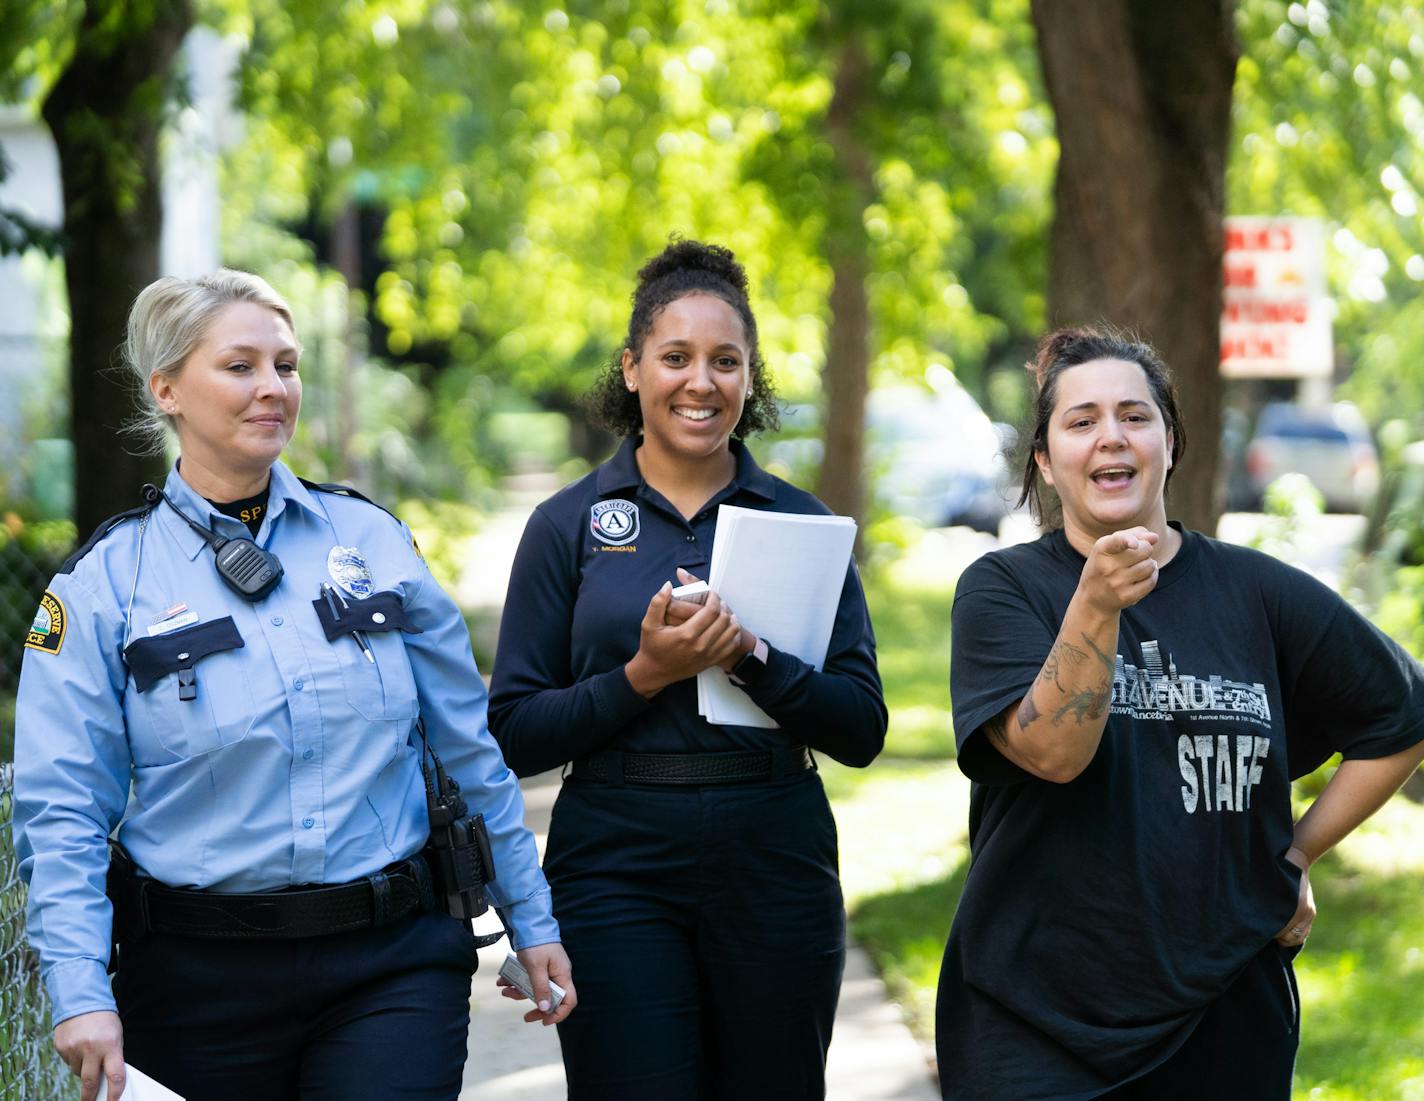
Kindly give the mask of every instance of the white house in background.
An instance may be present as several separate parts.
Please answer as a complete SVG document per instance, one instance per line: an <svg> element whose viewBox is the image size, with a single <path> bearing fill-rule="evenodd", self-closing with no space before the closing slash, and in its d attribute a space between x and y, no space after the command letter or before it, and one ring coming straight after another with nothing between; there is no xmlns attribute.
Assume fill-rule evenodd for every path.
<svg viewBox="0 0 1424 1101"><path fill-rule="evenodd" d="M47 418L38 413L53 402L49 395L65 387L64 348L69 325L61 264L35 253L0 258L0 391L6 398L0 405L0 497L27 493L34 478L69 489L67 441L36 440L36 433L48 430ZM232 107L232 80L241 43L199 26L186 38L178 63L187 74L190 101L164 135L162 154L164 222L159 258L163 274L194 275L217 268L220 258L219 154L241 135L241 117ZM57 153L44 121L26 107L0 104L0 146L9 164L9 173L0 186L0 207L15 210L42 225L58 228L64 219Z"/></svg>

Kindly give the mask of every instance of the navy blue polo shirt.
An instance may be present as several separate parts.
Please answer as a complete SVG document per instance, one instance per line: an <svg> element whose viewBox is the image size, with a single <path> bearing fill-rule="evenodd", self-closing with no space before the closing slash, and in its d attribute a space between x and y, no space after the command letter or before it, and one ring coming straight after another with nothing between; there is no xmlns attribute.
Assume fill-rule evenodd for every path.
<svg viewBox="0 0 1424 1101"><path fill-rule="evenodd" d="M706 580L712 552L719 504L808 515L830 513L815 497L763 471L743 445L733 441L735 477L689 520L643 480L636 461L637 439L627 439L609 461L539 505L528 522L513 567L491 682L490 726L512 770L527 776L604 749L665 754L757 750L801 743L853 766L867 765L882 748L888 717L876 665L874 636L855 564L848 566L823 671L771 646L766 668L750 678L743 690L781 725L778 730L712 724L697 714L696 678L675 682L647 701L631 688L623 668L638 650L641 623L651 598L666 581L676 585L679 566Z"/></svg>

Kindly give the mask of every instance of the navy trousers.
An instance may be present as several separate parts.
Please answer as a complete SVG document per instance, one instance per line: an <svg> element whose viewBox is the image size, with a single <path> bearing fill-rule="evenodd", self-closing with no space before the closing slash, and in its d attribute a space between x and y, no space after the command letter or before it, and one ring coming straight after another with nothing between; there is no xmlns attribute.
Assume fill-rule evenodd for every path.
<svg viewBox="0 0 1424 1101"><path fill-rule="evenodd" d="M1211 1005L1181 1048L1164 1062L1141 1077L1102 1095L1100 1101L1257 1101L1290 1101L1300 1022L1299 997L1291 960L1296 953L1272 943L1259 953L1230 987Z"/></svg>
<svg viewBox="0 0 1424 1101"><path fill-rule="evenodd" d="M819 776L811 771L763 784L681 790L620 787L567 778L553 812L545 868L579 994L578 1008L558 1027L571 1101L735 1101L824 1098L824 1068L844 964L845 930L834 824Z"/></svg>
<svg viewBox="0 0 1424 1101"><path fill-rule="evenodd" d="M321 1101L328 1099L454 1101L460 1089L467 1048L470 980L479 963L470 926L442 913L424 913L383 928L295 940L204 940L154 934L122 950L115 988L128 1062L186 1097L208 1101Z"/></svg>

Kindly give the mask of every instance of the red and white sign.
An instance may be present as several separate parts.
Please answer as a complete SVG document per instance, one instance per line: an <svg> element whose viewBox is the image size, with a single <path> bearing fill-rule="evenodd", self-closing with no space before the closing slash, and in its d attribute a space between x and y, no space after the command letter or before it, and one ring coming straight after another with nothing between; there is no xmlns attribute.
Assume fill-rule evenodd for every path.
<svg viewBox="0 0 1424 1101"><path fill-rule="evenodd" d="M1224 378L1296 378L1329 377L1334 371L1331 305L1325 290L1325 223L1308 218L1234 217L1226 219L1225 275L1221 327L1221 368Z"/></svg>

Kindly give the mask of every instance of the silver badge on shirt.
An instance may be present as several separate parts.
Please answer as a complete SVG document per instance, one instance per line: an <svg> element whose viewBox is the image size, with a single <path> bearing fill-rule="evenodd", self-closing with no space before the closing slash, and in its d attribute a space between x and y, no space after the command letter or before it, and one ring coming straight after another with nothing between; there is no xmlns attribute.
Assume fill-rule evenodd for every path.
<svg viewBox="0 0 1424 1101"><path fill-rule="evenodd" d="M373 590L372 576L365 559L357 548L337 545L331 548L328 554L327 563L328 572L333 581L339 588L350 596L363 599L371 594Z"/></svg>

